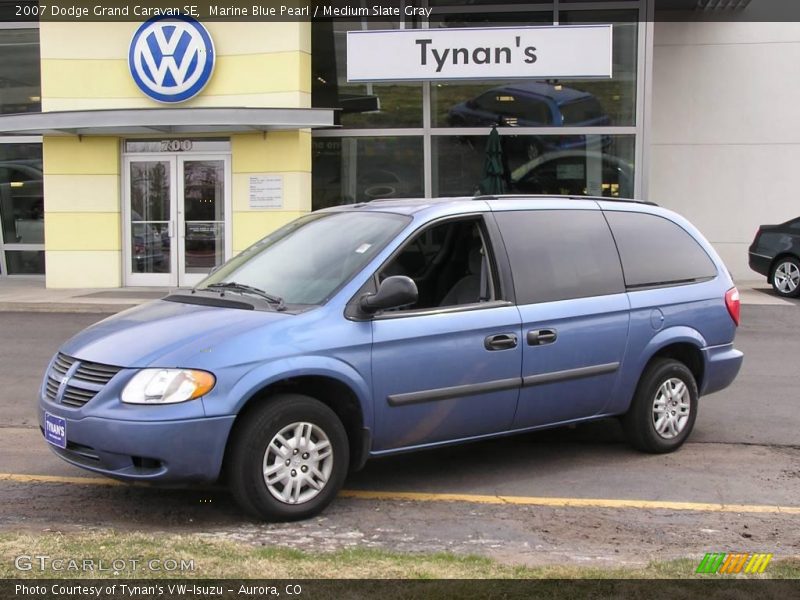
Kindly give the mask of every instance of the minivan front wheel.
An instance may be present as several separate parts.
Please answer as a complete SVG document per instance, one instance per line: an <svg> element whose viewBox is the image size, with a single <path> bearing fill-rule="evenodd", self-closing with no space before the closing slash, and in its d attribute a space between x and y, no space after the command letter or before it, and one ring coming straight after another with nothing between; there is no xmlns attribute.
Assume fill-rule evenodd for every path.
<svg viewBox="0 0 800 600"><path fill-rule="evenodd" d="M345 429L337 415L327 405L307 396L292 394L284 394L273 398L245 415L245 420L234 430L231 451L226 466L232 492L238 503L250 514L266 520L294 520L308 518L322 511L332 500L344 482L349 462L349 447Z"/></svg>
<svg viewBox="0 0 800 600"><path fill-rule="evenodd" d="M691 432L696 418L698 402L698 391L696 381L692 373L685 364L673 359L657 359L648 366L641 378L629 411L622 420L627 437L633 446L642 451L652 453L664 453L674 451L683 444Z"/></svg>

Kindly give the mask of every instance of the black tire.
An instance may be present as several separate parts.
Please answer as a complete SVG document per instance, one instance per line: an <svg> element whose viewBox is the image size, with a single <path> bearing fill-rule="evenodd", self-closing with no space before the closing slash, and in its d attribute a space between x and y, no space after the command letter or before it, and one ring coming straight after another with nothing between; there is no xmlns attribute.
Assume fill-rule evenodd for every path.
<svg viewBox="0 0 800 600"><path fill-rule="evenodd" d="M226 458L226 470L230 489L238 504L248 513L258 518L270 521L289 521L309 518L319 513L332 501L343 484L347 474L349 462L349 446L346 431L337 415L326 405L310 397L297 394L282 394L276 396L244 415L244 420L234 428L229 454ZM328 438L332 451L332 467L326 482L316 496L306 501L290 504L280 500L269 490L263 473L265 456L269 445L280 431L294 423L308 423L319 428Z"/></svg>
<svg viewBox="0 0 800 600"><path fill-rule="evenodd" d="M782 297L789 297L794 298L800 296L800 284L795 284L795 289L780 288L775 276L779 268L785 269L789 269L794 273L800 273L800 261L796 258L790 256L786 256L776 261L770 273L770 281L775 292Z"/></svg>
<svg viewBox="0 0 800 600"><path fill-rule="evenodd" d="M643 452L659 454L671 452L679 448L690 435L696 419L698 407L698 391L695 377L684 363L672 359L661 358L652 361L647 367L640 380L629 410L621 420L627 437L632 446ZM669 440L657 431L654 413L654 406L662 385L671 380L680 380L686 387L688 394L688 416L679 432ZM667 436L673 432L666 432Z"/></svg>

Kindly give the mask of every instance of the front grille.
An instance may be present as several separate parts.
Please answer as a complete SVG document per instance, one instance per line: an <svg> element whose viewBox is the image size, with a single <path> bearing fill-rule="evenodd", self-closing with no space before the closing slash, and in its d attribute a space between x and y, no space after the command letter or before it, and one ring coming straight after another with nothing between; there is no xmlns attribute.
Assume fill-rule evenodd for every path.
<svg viewBox="0 0 800 600"><path fill-rule="evenodd" d="M63 377L68 371L70 367L74 364L75 360L63 354L58 353L53 364L52 368L52 372L58 375Z"/></svg>
<svg viewBox="0 0 800 600"><path fill-rule="evenodd" d="M47 399L53 401L56 399L59 387L59 383L54 380L48 375L46 382L46 387L45 391Z"/></svg>
<svg viewBox="0 0 800 600"><path fill-rule="evenodd" d="M67 386L62 396L61 403L68 406L81 407L94 397L97 393L96 391L86 390L71 386Z"/></svg>
<svg viewBox="0 0 800 600"><path fill-rule="evenodd" d="M87 362L81 362L78 368L73 375L74 379L103 385L107 384L113 376L121 370L119 367Z"/></svg>
<svg viewBox="0 0 800 600"><path fill-rule="evenodd" d="M61 404L72 407L80 408L97 395L102 388L120 371L121 367L89 362L83 362L58 352L46 377L45 388L45 394L48 400L56 402L62 381L71 373L60 399Z"/></svg>

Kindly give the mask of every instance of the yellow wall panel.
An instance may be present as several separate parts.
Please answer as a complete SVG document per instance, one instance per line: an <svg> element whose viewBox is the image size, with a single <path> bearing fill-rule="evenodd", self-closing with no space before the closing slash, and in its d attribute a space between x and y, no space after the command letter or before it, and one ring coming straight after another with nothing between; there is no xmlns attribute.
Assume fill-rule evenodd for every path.
<svg viewBox="0 0 800 600"><path fill-rule="evenodd" d="M122 283L121 262L121 253L117 251L46 251L46 288L107 288L120 287Z"/></svg>
<svg viewBox="0 0 800 600"><path fill-rule="evenodd" d="M311 94L306 92L293 91L259 94L217 95L211 96L203 93L191 100L180 104L180 108L245 106L250 107L283 108L307 108L311 106ZM162 106L137 91L138 97L128 98L42 98L43 111L85 110L142 108L152 108Z"/></svg>
<svg viewBox="0 0 800 600"><path fill-rule="evenodd" d="M299 211L260 211L240 212L234 211L232 227L232 243L234 253L238 253L280 227L306 213Z"/></svg>
<svg viewBox="0 0 800 600"><path fill-rule="evenodd" d="M283 176L283 207L279 209L255 209L254 212L271 211L311 211L311 174L307 172L284 172L273 174ZM240 211L245 212L250 211L249 204L249 179L252 174L239 173L233 174L232 189L232 203L233 211Z"/></svg>
<svg viewBox="0 0 800 600"><path fill-rule="evenodd" d="M204 93L209 95L222 94L247 94L296 90L310 92L310 55L300 52L282 52L265 54L225 56L218 57L214 73Z"/></svg>
<svg viewBox="0 0 800 600"><path fill-rule="evenodd" d="M302 52L281 52L267 54L218 56L213 76L201 94L206 96L223 95L253 94L292 91L310 92L310 55ZM46 59L41 61L42 97L47 98L136 98L144 95L133 82L126 60L92 60Z"/></svg>
<svg viewBox="0 0 800 600"><path fill-rule="evenodd" d="M120 179L118 175L77 175L47 174L44 179L44 189L45 209L48 214L54 212L120 212Z"/></svg>
<svg viewBox="0 0 800 600"><path fill-rule="evenodd" d="M40 23L41 55L42 59L127 59L130 42L141 22L44 22ZM288 22L205 22L213 41L218 56L295 51L311 52L310 35L310 23Z"/></svg>
<svg viewBox="0 0 800 600"><path fill-rule="evenodd" d="M260 133L255 134L235 135L231 137L232 149L232 172L237 173L250 173L292 171L311 171L311 134L307 131L272 131L264 135Z"/></svg>
<svg viewBox="0 0 800 600"><path fill-rule="evenodd" d="M121 222L119 213L82 213L78 212L66 213L55 212L46 214L45 223L45 244L46 250L121 250L120 234Z"/></svg>
<svg viewBox="0 0 800 600"><path fill-rule="evenodd" d="M45 137L43 143L43 149L44 171L46 175L53 174L119 174L119 139L115 137L69 137Z"/></svg>
<svg viewBox="0 0 800 600"><path fill-rule="evenodd" d="M131 77L126 60L91 60L45 59L41 63L42 96L46 98L51 97L74 98L115 98L134 97L141 94Z"/></svg>
<svg viewBox="0 0 800 600"><path fill-rule="evenodd" d="M136 30L142 23L132 22L51 22L41 21L40 26L40 51L42 59L63 59L67 58L92 60L103 59L126 59L130 42Z"/></svg>

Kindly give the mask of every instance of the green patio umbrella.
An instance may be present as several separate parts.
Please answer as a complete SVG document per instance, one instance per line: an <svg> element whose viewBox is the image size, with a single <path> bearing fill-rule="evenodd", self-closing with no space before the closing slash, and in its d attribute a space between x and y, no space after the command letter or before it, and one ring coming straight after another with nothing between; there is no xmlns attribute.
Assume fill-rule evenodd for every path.
<svg viewBox="0 0 800 600"><path fill-rule="evenodd" d="M479 183L479 193L484 195L501 194L506 193L507 189L506 183L507 179L504 166L503 151L500 137L496 127L493 127L489 135L486 147L484 162L481 179Z"/></svg>

